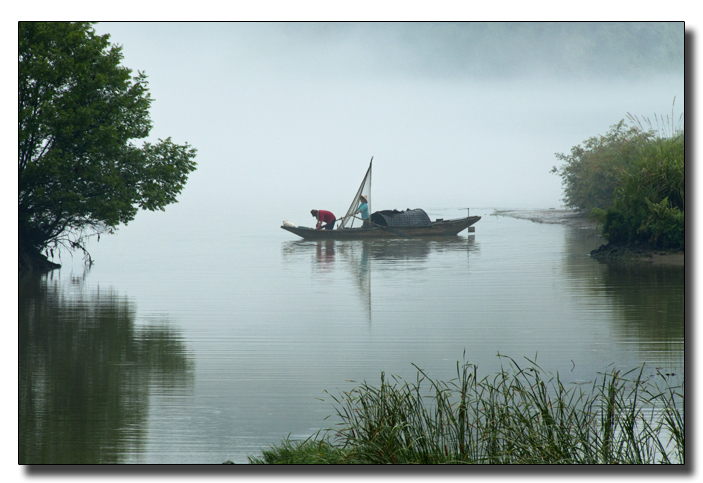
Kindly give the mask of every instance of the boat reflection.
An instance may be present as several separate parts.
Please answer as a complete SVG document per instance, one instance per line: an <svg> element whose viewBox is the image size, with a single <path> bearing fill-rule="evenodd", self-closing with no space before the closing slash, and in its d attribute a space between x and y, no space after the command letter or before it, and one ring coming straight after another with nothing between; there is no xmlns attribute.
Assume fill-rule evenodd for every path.
<svg viewBox="0 0 703 483"><path fill-rule="evenodd" d="M480 248L473 235L468 236L402 239L356 240L329 240L319 241L299 240L284 242L282 246L283 257L290 260L314 254L313 260L318 269L327 270L332 270L337 259L347 260L356 256L380 263L378 269L392 269L394 263L405 261L421 262L427 259L432 253L455 252L466 252L467 256L478 253Z"/></svg>
<svg viewBox="0 0 703 483"><path fill-rule="evenodd" d="M319 241L299 240L284 242L282 246L283 261L298 262L306 258L311 259L313 272L330 274L336 270L351 274L359 295L371 321L371 290L373 273L386 276L389 271L400 270L423 270L427 268L427 262L431 256L450 252L455 253L466 253L467 268L471 254L477 254L480 250L474 235L465 236L428 238L360 240L329 240Z"/></svg>

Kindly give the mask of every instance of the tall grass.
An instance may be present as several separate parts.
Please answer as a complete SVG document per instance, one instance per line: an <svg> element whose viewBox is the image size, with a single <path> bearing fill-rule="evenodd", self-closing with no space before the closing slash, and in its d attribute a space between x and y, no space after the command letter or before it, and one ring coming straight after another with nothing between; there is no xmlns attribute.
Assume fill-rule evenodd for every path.
<svg viewBox="0 0 703 483"><path fill-rule="evenodd" d="M338 427L301 442L286 440L280 445L264 452L264 458L249 458L252 463L314 463L420 464L457 463L482 464L639 464L684 462L683 386L671 387L662 374L645 379L641 368L622 374L617 371L600 374L598 379L589 385L564 385L558 376L544 371L534 362L526 359L530 366L522 367L513 359L501 356L506 363L496 375L479 379L475 365L457 362L457 377L447 382L431 379L418 367L416 382L409 383L395 376L388 378L382 372L380 387L364 384L333 398L337 415L342 419Z"/></svg>

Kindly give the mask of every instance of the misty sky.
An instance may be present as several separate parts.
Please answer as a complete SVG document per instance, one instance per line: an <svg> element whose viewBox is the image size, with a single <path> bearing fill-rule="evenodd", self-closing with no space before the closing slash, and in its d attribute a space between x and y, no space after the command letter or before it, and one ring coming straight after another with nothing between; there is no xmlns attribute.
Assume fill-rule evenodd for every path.
<svg viewBox="0 0 703 483"><path fill-rule="evenodd" d="M147 73L152 98L152 140L171 136L176 143L187 142L198 149L197 166L180 198L181 208L198 210L229 206L275 213L276 218L308 221L311 208L328 209L341 215L347 208L373 155L373 209L489 207L504 208L548 208L561 206L561 179L548 171L558 162L553 153L566 152L589 137L603 133L629 113L643 116L670 115L675 97L675 116L684 111L683 54L662 52L658 38L641 35L634 46L612 44L614 24L543 24L536 34L530 25L513 25L508 33L492 24L477 24L99 23L94 28L123 46L124 66ZM648 56L672 60L648 69Z"/></svg>

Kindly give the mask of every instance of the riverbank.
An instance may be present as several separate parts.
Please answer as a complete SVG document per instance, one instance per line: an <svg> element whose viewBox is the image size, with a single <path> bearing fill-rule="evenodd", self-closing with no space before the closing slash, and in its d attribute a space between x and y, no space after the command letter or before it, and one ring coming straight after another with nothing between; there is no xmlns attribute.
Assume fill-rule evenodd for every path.
<svg viewBox="0 0 703 483"><path fill-rule="evenodd" d="M659 250L640 245L628 245L604 244L591 252L591 256L595 259L603 261L639 262L657 265L684 266L685 261L684 251ZM567 209L549 209L545 210L495 210L492 216L505 216L517 219L529 220L537 223L554 224L560 224L576 228L593 230L595 232L599 231L599 224L580 212Z"/></svg>
<svg viewBox="0 0 703 483"><path fill-rule="evenodd" d="M18 262L19 272L28 272L32 271L37 272L49 272L49 271L61 268L61 265L51 261L44 255L38 252L34 253L30 253L20 250L18 257Z"/></svg>

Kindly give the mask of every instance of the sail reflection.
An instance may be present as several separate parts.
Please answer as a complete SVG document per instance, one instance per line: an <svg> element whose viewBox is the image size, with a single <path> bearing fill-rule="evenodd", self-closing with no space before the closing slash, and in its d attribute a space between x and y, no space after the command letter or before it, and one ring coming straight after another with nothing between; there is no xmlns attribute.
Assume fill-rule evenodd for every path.
<svg viewBox="0 0 703 483"><path fill-rule="evenodd" d="M121 463L126 456L141 453L145 444L150 397L156 390L165 388L172 393L191 393L194 382L194 365L182 337L166 323L141 326L135 325L136 311L133 302L110 289L86 290L83 285L84 277L71 277L68 282L48 275L22 274L19 280L19 464L74 463Z"/></svg>

